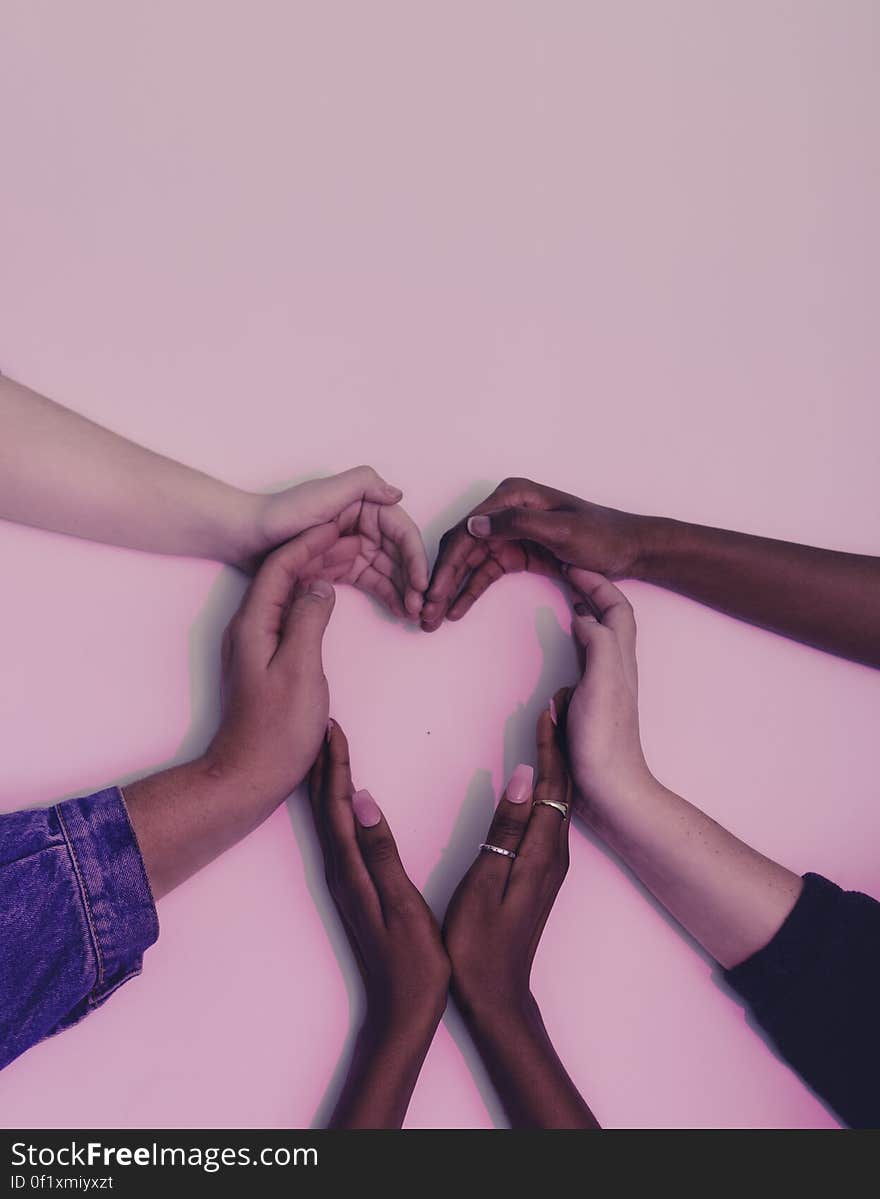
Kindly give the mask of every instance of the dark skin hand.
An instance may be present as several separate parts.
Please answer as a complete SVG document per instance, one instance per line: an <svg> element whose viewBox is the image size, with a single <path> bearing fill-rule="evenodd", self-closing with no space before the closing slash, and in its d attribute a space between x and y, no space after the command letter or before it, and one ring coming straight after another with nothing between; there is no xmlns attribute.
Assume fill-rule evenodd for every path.
<svg viewBox="0 0 880 1199"><path fill-rule="evenodd" d="M553 1047L530 987L531 968L540 938L567 870L572 789L558 732L547 709L539 719L537 729L538 764L534 796L527 794L518 802L510 802L510 786L497 807L486 842L517 853L515 860L486 851L481 851L452 898L444 923L444 940L452 963L452 991L513 1128L593 1129L600 1126L566 1072ZM569 692L564 688L554 699L560 728L564 728ZM569 805L566 818L540 800Z"/></svg>
<svg viewBox="0 0 880 1199"><path fill-rule="evenodd" d="M834 551L661 518L632 514L597 505L526 479L506 479L490 496L443 536L422 614L422 629L433 632L445 619L459 620L498 578L521 569L556 577L569 565L597 572L611 579L635 578L662 586L739 618L854 661L880 668L880 558Z"/></svg>
<svg viewBox="0 0 880 1199"><path fill-rule="evenodd" d="M347 739L338 724L331 721L329 733L309 776L310 803L323 855L327 882L360 970L366 993L366 1016L358 1037L348 1075L328 1126L336 1128L400 1128L418 1075L446 1005L450 968L438 927L426 902L405 873L387 822L370 794L353 788Z"/></svg>

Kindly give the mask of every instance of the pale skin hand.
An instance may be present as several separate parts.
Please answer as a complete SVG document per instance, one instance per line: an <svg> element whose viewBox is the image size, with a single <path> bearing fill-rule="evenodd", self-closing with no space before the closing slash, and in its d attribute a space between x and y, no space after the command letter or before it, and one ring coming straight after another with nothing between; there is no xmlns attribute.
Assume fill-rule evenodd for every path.
<svg viewBox="0 0 880 1199"><path fill-rule="evenodd" d="M400 1128L418 1075L446 1004L450 968L435 919L420 893L407 877L386 820L369 792L353 788L347 739L337 723L332 722L309 778L310 805L324 860L327 883L343 923L363 980L367 1000L365 1021L359 1033L350 1069L329 1125L342 1128Z"/></svg>
<svg viewBox="0 0 880 1199"><path fill-rule="evenodd" d="M329 713L329 693L321 656L322 639L334 605L334 590L328 579L349 568L356 547L347 539L340 539L334 523L308 530L267 557L225 634L223 644L223 716L217 733L201 758L132 784L125 788L127 806L155 897L161 897L256 828L304 778L324 737Z"/></svg>
<svg viewBox="0 0 880 1199"><path fill-rule="evenodd" d="M598 572L611 579L636 578L673 590L734 616L836 654L880 667L880 558L828 550L665 519L627 513L592 503L525 479L506 479L489 497L443 537L422 614L422 628L434 631L445 618L460 619L493 582L507 573L523 570L557 576L565 564Z"/></svg>
<svg viewBox="0 0 880 1199"><path fill-rule="evenodd" d="M398 616L418 617L429 572L419 530L399 503L402 493L366 465L327 478L308 481L271 496L242 491L137 445L9 379L0 376L0 518L79 537L152 552L214 559L252 571L265 554L310 527L334 521L343 535L358 538L358 548L342 581L354 585L386 604Z"/></svg>
<svg viewBox="0 0 880 1199"><path fill-rule="evenodd" d="M800 877L746 845L692 805L660 784L646 766L639 737L635 620L629 602L614 584L596 573L572 568L567 572L575 603L573 633L584 658L584 673L572 695L564 727L579 813L644 883L655 896L725 969L734 967L769 943L793 908L803 887Z"/></svg>

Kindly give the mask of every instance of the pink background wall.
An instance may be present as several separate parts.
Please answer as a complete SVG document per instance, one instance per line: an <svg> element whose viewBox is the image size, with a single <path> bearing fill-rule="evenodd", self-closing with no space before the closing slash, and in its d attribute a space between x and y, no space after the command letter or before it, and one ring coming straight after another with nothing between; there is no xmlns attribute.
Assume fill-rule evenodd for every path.
<svg viewBox="0 0 880 1199"><path fill-rule="evenodd" d="M368 460L402 486L433 551L441 530L505 474L526 474L601 501L858 551L876 552L880 156L877 4L867 1L715 2L237 3L4 0L0 14L1 369L133 438L242 485L265 488ZM139 979L78 1028L31 1051L0 1076L0 1122L24 1126L284 1126L310 1123L331 1083L350 1027L354 975L323 888L300 797L249 840L161 904L162 936ZM155 559L2 525L3 600L0 783L4 808L42 804L183 759L200 749L216 715L216 645L243 581L210 564ZM845 885L879 892L875 676L640 585L629 585L640 623L645 747L659 776L763 850L798 870L817 869ZM428 637L402 631L357 594L342 593L326 646L334 712L350 731L358 785L370 785L390 816L412 875L440 905L473 853L504 772L530 753L534 714L574 667L563 598L549 582L523 578L499 584L465 622ZM833 1120L748 1027L702 957L602 851L576 830L572 870L541 946L534 983L559 1049L600 1119L610 1126L833 1126ZM409 1112L409 1127L491 1125L500 1118L451 1017L436 1039Z"/></svg>

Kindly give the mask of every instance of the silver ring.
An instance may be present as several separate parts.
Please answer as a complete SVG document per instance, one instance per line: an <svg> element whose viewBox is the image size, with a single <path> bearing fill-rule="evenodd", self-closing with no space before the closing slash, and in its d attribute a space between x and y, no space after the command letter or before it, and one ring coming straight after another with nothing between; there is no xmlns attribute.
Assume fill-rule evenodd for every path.
<svg viewBox="0 0 880 1199"><path fill-rule="evenodd" d="M566 804L561 802L544 800L536 800L533 806L540 806L538 805L548 806L559 812L564 820L568 817L569 806Z"/></svg>
<svg viewBox="0 0 880 1199"><path fill-rule="evenodd" d="M480 843L480 851L489 851L494 853L514 860L517 856L515 851L510 850L488 843Z"/></svg>

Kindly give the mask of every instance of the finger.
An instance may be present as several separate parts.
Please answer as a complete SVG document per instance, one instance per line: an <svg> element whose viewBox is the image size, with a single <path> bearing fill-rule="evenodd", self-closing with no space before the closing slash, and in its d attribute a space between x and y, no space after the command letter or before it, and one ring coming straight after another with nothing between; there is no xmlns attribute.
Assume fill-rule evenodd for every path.
<svg viewBox="0 0 880 1199"><path fill-rule="evenodd" d="M537 767L532 810L511 878L511 888L518 877L526 878L526 886L534 886L536 880L556 869L563 871L567 863L568 832L570 821L571 784L559 734L559 707L563 707L563 721L567 710L568 689L563 688L540 715L536 727ZM550 804L561 805L566 811L561 812Z"/></svg>
<svg viewBox="0 0 880 1199"><path fill-rule="evenodd" d="M246 595L236 620L236 640L258 655L264 664L268 663L277 649L292 592L299 577L313 559L319 559L338 541L338 531L332 523L312 528L289 541L267 557L259 570Z"/></svg>
<svg viewBox="0 0 880 1199"><path fill-rule="evenodd" d="M352 796L352 808L355 816L357 840L364 863L377 893L386 923L391 914L412 899L416 889L404 870L391 830L380 809L368 790L360 790Z"/></svg>
<svg viewBox="0 0 880 1199"><path fill-rule="evenodd" d="M308 776L308 797L314 823L325 862L325 867L330 868L332 857L332 850L329 842L324 815L324 791L328 767L329 755L330 723L328 729Z"/></svg>
<svg viewBox="0 0 880 1199"><path fill-rule="evenodd" d="M447 612L448 619L453 621L461 619L492 584L504 576L506 572L499 562L493 556L488 556L478 568L473 571L462 589L457 595Z"/></svg>
<svg viewBox="0 0 880 1199"><path fill-rule="evenodd" d="M564 546L570 541L573 533L570 514L531 507L509 507L471 516L467 522L467 530L473 537L483 539L524 540L534 541L560 556Z"/></svg>
<svg viewBox="0 0 880 1199"><path fill-rule="evenodd" d="M584 597L592 605L602 624L613 631L618 641L627 679L634 692L637 692L637 661L636 650L637 630L634 611L629 601L620 589L601 574L578 568L570 568L566 573L574 594ZM578 612L576 597L575 610L577 615L585 615Z"/></svg>
<svg viewBox="0 0 880 1199"><path fill-rule="evenodd" d="M326 478L311 481L305 485L311 493L309 497L323 520L333 520L350 505L359 501L367 501L384 505L398 503L402 496L402 490L384 480L371 466L361 465Z"/></svg>
<svg viewBox="0 0 880 1199"><path fill-rule="evenodd" d="M447 532L441 540L438 556L428 588L422 613L422 626L425 631L433 631L442 623L447 608L457 589L456 580L461 578L466 568L466 561L474 546L474 539L468 534L464 521Z"/></svg>
<svg viewBox="0 0 880 1199"><path fill-rule="evenodd" d="M331 720L319 776L322 787L317 803L316 822L323 830L327 851L325 857L337 882L344 892L351 894L367 915L381 916L381 910L377 895L359 847L352 804L353 787L347 738L337 722Z"/></svg>
<svg viewBox="0 0 880 1199"><path fill-rule="evenodd" d="M405 617L406 613L399 592L388 578L375 569L372 565L368 564L359 574L355 584L357 588L373 596L389 608L393 614L399 617Z"/></svg>
<svg viewBox="0 0 880 1199"><path fill-rule="evenodd" d="M549 701L548 709L564 759L566 756L566 733L568 710L575 690L574 686L565 686L558 689L554 696Z"/></svg>
<svg viewBox="0 0 880 1199"><path fill-rule="evenodd" d="M327 577L339 575L350 568L362 550L361 539L359 535L346 535L339 537L338 541L319 559L315 559L315 566L314 573L323 575ZM308 574L312 573L311 563L303 573Z"/></svg>
<svg viewBox="0 0 880 1199"><path fill-rule="evenodd" d="M323 637L335 604L335 591L331 583L321 578L315 578L304 583L302 592L295 591L295 597L289 607L278 647L272 661L289 666L296 664L298 668L307 671L313 670L322 673L322 645Z"/></svg>
<svg viewBox="0 0 880 1199"><path fill-rule="evenodd" d="M365 554L370 566L385 577L392 580L401 578L401 566L399 560L395 559L383 549L379 548Z"/></svg>
<svg viewBox="0 0 880 1199"><path fill-rule="evenodd" d="M389 539L398 547L406 572L408 584L406 610L413 615L417 615L421 610L422 599L428 586L428 570L426 553L421 534L416 524L405 510L398 505L379 509L379 526L382 534Z"/></svg>
<svg viewBox="0 0 880 1199"><path fill-rule="evenodd" d="M529 819L534 775L533 767L521 763L514 770L496 809L484 843L516 854ZM485 849L481 849L471 869L471 877L486 880L488 884L497 886L499 899L503 894L514 858Z"/></svg>
<svg viewBox="0 0 880 1199"><path fill-rule="evenodd" d="M468 530L468 521L475 516L496 512L510 506L527 508L531 510L570 504L574 498L523 478L507 478L484 500L474 508L467 518L447 531L441 540L428 591L422 617L422 626L425 631L433 631L442 623L446 610L458 591L458 583L463 575L462 565L474 540Z"/></svg>

